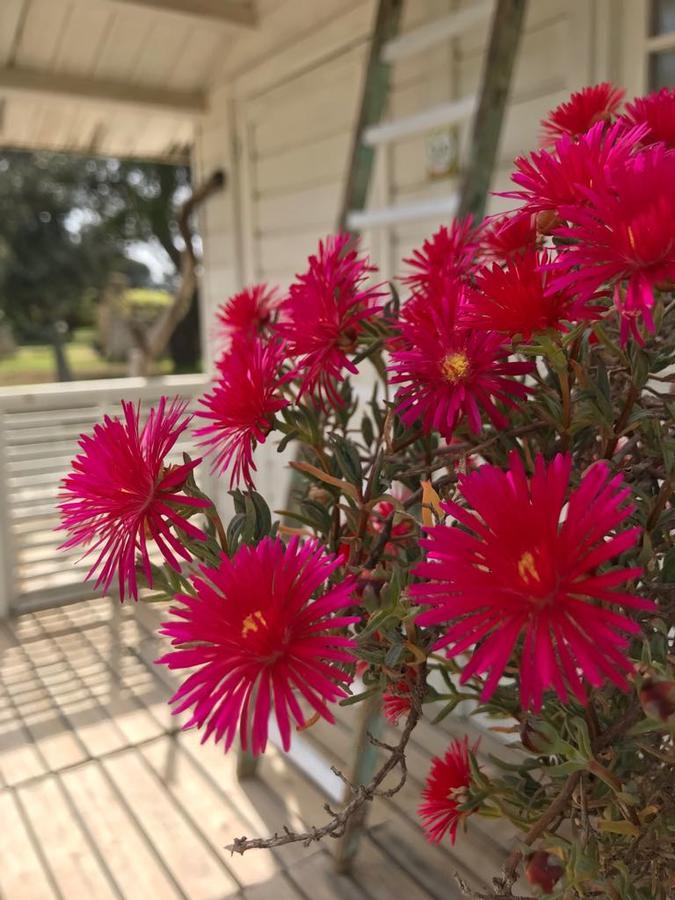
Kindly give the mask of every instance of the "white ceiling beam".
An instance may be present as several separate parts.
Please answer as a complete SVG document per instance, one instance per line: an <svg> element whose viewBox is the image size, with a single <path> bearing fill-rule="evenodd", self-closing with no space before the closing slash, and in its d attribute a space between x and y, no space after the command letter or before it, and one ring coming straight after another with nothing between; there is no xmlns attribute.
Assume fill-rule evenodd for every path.
<svg viewBox="0 0 675 900"><path fill-rule="evenodd" d="M121 82L95 79L18 67L0 67L0 95L13 95L32 96L38 99L54 99L92 104L99 107L103 104L120 108L150 111L192 118L202 117L208 110L206 96L201 92L187 92L127 84Z"/></svg>
<svg viewBox="0 0 675 900"><path fill-rule="evenodd" d="M257 26L258 22L254 3L243 0L113 0L114 3L148 9L161 13L172 13L184 15L193 18L203 18L233 26L248 28L253 28Z"/></svg>

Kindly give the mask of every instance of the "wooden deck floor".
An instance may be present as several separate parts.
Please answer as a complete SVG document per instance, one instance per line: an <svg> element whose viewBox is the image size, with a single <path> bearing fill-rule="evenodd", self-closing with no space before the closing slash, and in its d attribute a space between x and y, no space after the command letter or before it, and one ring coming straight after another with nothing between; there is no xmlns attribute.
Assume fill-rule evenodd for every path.
<svg viewBox="0 0 675 900"><path fill-rule="evenodd" d="M178 733L166 702L172 690L164 674L149 662L162 648L154 633L157 609L99 600L22 616L0 626L0 899L15 900L125 898L211 900L233 896L255 900L415 900L460 897L450 877L454 870L473 881L487 879L503 861L508 836L485 825L473 828L454 848L432 846L425 841L414 814L431 756L446 749L449 734L465 732L451 721L444 730L421 723L410 751L410 780L394 799L374 806L353 875L340 877L333 871L329 843L308 849L295 846L231 857L223 848L234 836L268 834L288 823L292 828L323 821L324 792L277 751L268 752L255 779L238 782L234 772L235 758L210 744L200 747L196 733ZM310 748L343 768L352 751L357 708L345 710L336 727L318 724L305 733Z"/></svg>

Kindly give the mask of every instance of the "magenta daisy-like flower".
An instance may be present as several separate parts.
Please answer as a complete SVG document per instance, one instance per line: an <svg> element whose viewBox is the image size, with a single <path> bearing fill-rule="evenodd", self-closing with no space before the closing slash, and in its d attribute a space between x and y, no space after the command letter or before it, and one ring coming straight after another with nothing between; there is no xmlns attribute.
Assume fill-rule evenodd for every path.
<svg viewBox="0 0 675 900"><path fill-rule="evenodd" d="M422 820L425 833L430 842L439 843L448 833L452 844L455 843L458 826L470 813L460 809L468 800L471 781L471 770L469 754L477 751L477 744L470 750L467 736L462 740L454 739L443 757L434 757L426 783L422 793L423 801L418 810L418 814Z"/></svg>
<svg viewBox="0 0 675 900"><path fill-rule="evenodd" d="M214 455L213 470L222 473L231 468L230 486L243 482L249 487L253 486L252 472L256 470L253 453L258 444L262 444L273 427L275 414L289 404L280 391L290 376L282 374L283 348L277 343L256 339L235 341L230 351L223 355L218 363L218 373L213 389L200 400L201 408L195 415L210 423L195 430L195 435L201 438L201 445Z"/></svg>
<svg viewBox="0 0 675 900"><path fill-rule="evenodd" d="M410 588L417 602L431 607L416 618L419 625L444 627L436 648L445 647L449 658L475 648L459 679L463 683L473 676L488 673L481 696L485 701L493 694L517 646L520 671L520 697L523 708L540 709L544 691L551 687L565 703L571 691L581 704L585 702L584 679L596 688L607 678L623 691L629 687L626 675L634 667L626 654L630 636L640 633L639 625L619 610L652 610L655 605L620 588L641 573L641 568L605 568L609 562L634 547L641 530L633 527L615 534L635 508L624 504L630 492L619 476L612 476L604 460L587 469L579 487L569 492L571 456L558 454L548 465L540 454L536 457L534 476L527 478L519 455L513 452L508 472L487 464L460 479L460 489L470 508L453 503L444 504L445 511L456 519L458 525L431 527L422 543L427 559L416 567L415 575L426 580Z"/></svg>
<svg viewBox="0 0 675 900"><path fill-rule="evenodd" d="M566 324L598 317L600 310L588 305L588 300L576 298L570 292L560 291L554 292L546 288L549 277L545 269L549 261L549 253L530 251L512 256L503 266L495 264L481 268L475 275L474 284L475 290L471 296L471 302L464 316L464 321L468 324L512 336L519 335L525 340L529 340L533 333L549 329L564 330Z"/></svg>
<svg viewBox="0 0 675 900"><path fill-rule="evenodd" d="M426 431L436 431L449 440L460 421L465 415L471 429L478 434L481 428L481 410L498 427L507 427L508 419L497 406L497 401L511 408L528 394L528 388L513 377L532 371L532 363L508 361L509 349L501 335L460 326L457 322L457 292L461 290L458 286L454 295L447 294L436 303L428 307L425 315L408 319L402 314L398 324L402 339L391 355L391 383L401 385L396 396L396 412L408 427L420 420Z"/></svg>
<svg viewBox="0 0 675 900"><path fill-rule="evenodd" d="M268 737L268 722L273 709L285 751L291 746L291 719L301 728L308 718L300 703L330 722L335 720L327 705L347 695L344 686L352 680L344 667L355 661L351 651L356 642L342 632L358 618L340 613L352 603L353 581L345 578L315 598L340 562L311 540L301 546L295 537L287 546L279 539L266 537L256 547L243 545L231 559L223 555L218 568L201 567L203 575L192 578L196 595L177 595L181 605L170 610L174 617L162 625L162 633L170 637L176 648L157 661L174 670L194 668L171 699L176 714L191 708L193 713L185 726L204 728L203 742L212 736L229 750L239 729L241 746L257 754L264 752Z"/></svg>
<svg viewBox="0 0 675 900"><path fill-rule="evenodd" d="M336 406L342 403L335 386L343 379L343 369L355 374L359 371L347 355L355 350L364 322L378 313L382 308L378 301L382 294L378 287L366 284L367 279L376 269L351 246L352 235L342 234L320 242L318 253L309 257L309 270L297 276L281 308L281 318L276 330L287 340L286 353L297 360L296 375L300 380L298 399L307 394L321 404L327 400Z"/></svg>
<svg viewBox="0 0 675 900"><path fill-rule="evenodd" d="M586 87L580 91L572 93L569 99L558 106L542 121L543 143L552 143L562 135L577 137L581 136L597 123L609 123L616 114L626 91L606 82L593 86Z"/></svg>
<svg viewBox="0 0 675 900"><path fill-rule="evenodd" d="M538 235L534 216L514 214L495 217L487 221L482 233L481 248L485 256L499 260L506 260L513 256L536 248L538 243Z"/></svg>
<svg viewBox="0 0 675 900"><path fill-rule="evenodd" d="M675 148L675 88L665 87L659 91L637 99L626 106L625 117L632 124L645 126L648 130L644 139L645 143L662 142L671 149Z"/></svg>
<svg viewBox="0 0 675 900"><path fill-rule="evenodd" d="M587 192L589 188L597 189L599 185L607 182L613 172L621 170L637 150L646 131L646 125L627 129L623 123L618 123L606 129L602 124L596 125L577 140L565 135L556 141L554 150L542 150L533 152L527 157L518 157L515 161L515 170L511 178L521 189L502 193L502 196L520 201L522 205L516 214L529 217L538 214L554 214L562 216L560 208L575 205L584 206L587 202Z"/></svg>
<svg viewBox="0 0 675 900"><path fill-rule="evenodd" d="M140 409L129 402L122 401L124 420L105 416L102 424L95 425L93 435L83 435L79 442L82 452L72 461L72 470L62 482L61 527L71 535L62 545L64 549L77 546L86 547L85 556L96 556L87 577L97 574L96 586L107 590L117 574L121 600L129 594L137 599L136 557L138 553L148 585L153 585L148 545L154 542L164 558L176 571L180 571L179 559L192 560L177 531L195 539L206 539L205 533L187 520L184 507L207 508L210 502L183 495L181 488L190 472L199 464L200 460L175 466L165 464L165 459L190 422L190 416L184 416L187 403L176 399L169 403L163 396L151 411L144 426L140 425Z"/></svg>
<svg viewBox="0 0 675 900"><path fill-rule="evenodd" d="M270 326L273 313L279 303L279 298L275 290L264 284L260 284L246 288L233 296L216 311L216 318L219 335L225 338L229 347L230 342L239 338L253 339Z"/></svg>
<svg viewBox="0 0 675 900"><path fill-rule="evenodd" d="M563 249L552 267L555 277L551 283L551 290L572 291L584 300L600 292L613 294L615 305L621 316L621 339L624 344L631 335L639 344L643 342L638 325L642 320L648 331L654 332L653 309L655 288L675 283L675 195L663 185L672 184L675 177L675 152L667 151L661 143L645 149L612 174L611 183L586 190L587 202L584 206L561 207L561 214L569 224L556 230L557 234L571 239L573 243Z"/></svg>
<svg viewBox="0 0 675 900"><path fill-rule="evenodd" d="M413 255L403 261L414 270L410 275L404 277L402 281L410 286L415 293L419 293L432 300L442 296L455 282L465 280L471 272L479 246L479 233L470 216L463 220L454 220L450 227L442 226L428 239L424 241L422 248L414 250Z"/></svg>

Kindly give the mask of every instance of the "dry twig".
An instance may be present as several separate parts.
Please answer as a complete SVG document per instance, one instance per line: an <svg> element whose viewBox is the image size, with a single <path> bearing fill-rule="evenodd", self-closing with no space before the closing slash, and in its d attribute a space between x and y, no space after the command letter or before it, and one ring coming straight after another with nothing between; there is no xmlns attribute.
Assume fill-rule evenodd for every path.
<svg viewBox="0 0 675 900"><path fill-rule="evenodd" d="M399 741L397 745L387 745L371 737L371 741L378 746L388 750L390 755L367 785L351 785L341 772L333 770L349 787L353 795L351 800L339 811L335 811L327 804L323 807L331 816L330 820L321 827L315 827L303 832L295 832L284 826L283 834L276 833L270 837L250 839L244 836L233 840L226 848L231 852L241 854L251 849L269 849L292 843L300 843L307 846L326 837L337 838L341 837L350 818L367 803L379 796L387 798L392 796L402 788L406 780L407 772L405 758L405 753L410 737L422 714L422 703L426 687L426 665L420 665L417 674L417 679L413 693L411 709ZM394 788L382 790L380 787L388 775L398 767L401 771L401 780Z"/></svg>

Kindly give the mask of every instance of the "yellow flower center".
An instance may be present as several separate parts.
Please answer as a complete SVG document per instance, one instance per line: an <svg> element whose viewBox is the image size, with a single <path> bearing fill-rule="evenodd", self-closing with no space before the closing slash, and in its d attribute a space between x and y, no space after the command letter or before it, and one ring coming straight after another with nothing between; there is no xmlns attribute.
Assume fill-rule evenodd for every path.
<svg viewBox="0 0 675 900"><path fill-rule="evenodd" d="M527 582L530 580L541 582L541 577L536 566L534 557L532 553L527 551L522 554L517 567L519 575L523 581Z"/></svg>
<svg viewBox="0 0 675 900"><path fill-rule="evenodd" d="M467 376L469 368L469 360L464 352L454 352L446 355L443 359L440 366L443 378L450 384L454 384L462 380Z"/></svg>
<svg viewBox="0 0 675 900"><path fill-rule="evenodd" d="M636 245L634 233L632 228L629 224L627 227L627 233L629 242L632 249L634 252L636 249Z"/></svg>
<svg viewBox="0 0 675 900"><path fill-rule="evenodd" d="M267 624L266 620L263 614L259 609L246 617L243 621L242 625L241 636L244 637L250 632L257 632L261 626L266 626Z"/></svg>

